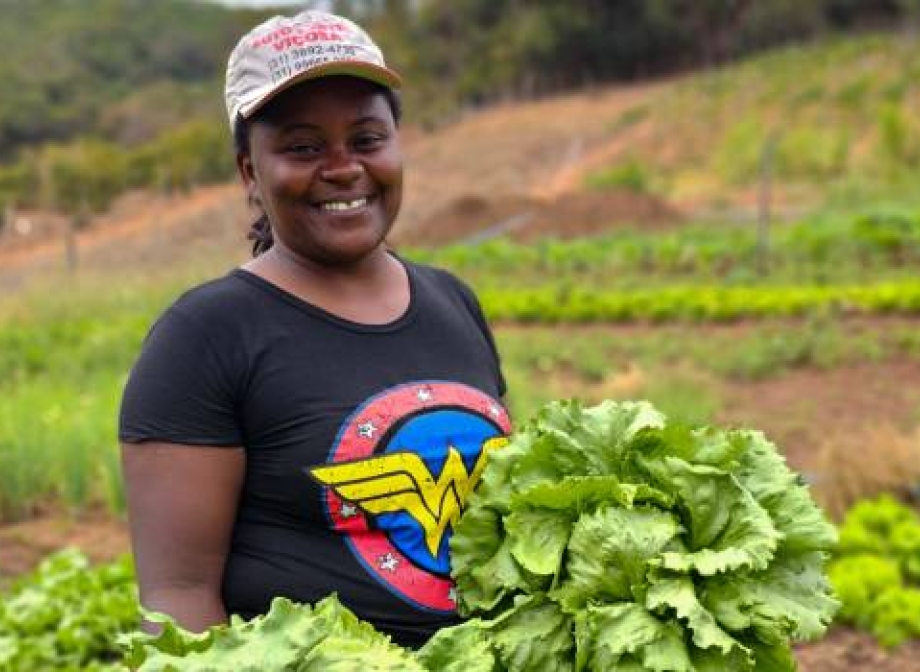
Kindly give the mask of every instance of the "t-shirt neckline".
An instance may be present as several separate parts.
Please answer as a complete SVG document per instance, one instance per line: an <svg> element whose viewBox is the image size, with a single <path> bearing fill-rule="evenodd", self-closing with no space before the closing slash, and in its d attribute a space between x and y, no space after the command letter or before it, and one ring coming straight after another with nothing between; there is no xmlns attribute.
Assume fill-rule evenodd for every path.
<svg viewBox="0 0 920 672"><path fill-rule="evenodd" d="M407 275L409 287L409 304L402 314L390 322L378 324L361 323L339 316L304 299L252 272L239 267L232 270L229 274L251 284L314 318L318 318L335 326L351 331L363 333L385 333L400 330L415 320L417 301L417 284L414 270L411 264L394 254L390 253L403 267Z"/></svg>

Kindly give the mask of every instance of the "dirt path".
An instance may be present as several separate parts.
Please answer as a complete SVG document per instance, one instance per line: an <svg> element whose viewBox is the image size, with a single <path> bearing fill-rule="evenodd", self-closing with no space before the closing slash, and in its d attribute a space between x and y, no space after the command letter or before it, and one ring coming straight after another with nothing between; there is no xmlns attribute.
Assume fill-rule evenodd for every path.
<svg viewBox="0 0 920 672"><path fill-rule="evenodd" d="M129 551L130 547L126 522L101 514L95 514L77 518L55 515L12 524L0 525L0 582L32 570L47 555L63 548L72 546L80 549L95 562L109 561Z"/></svg>
<svg viewBox="0 0 920 672"><path fill-rule="evenodd" d="M116 211L96 220L91 228L76 234L77 244L82 251L92 252L101 246L114 245L153 233L168 234L172 228L179 226L191 219L205 218L215 211L228 208L239 198L239 188L234 185L217 185L197 189L189 195L169 198L149 196L129 199ZM22 271L31 267L61 264L63 240L55 238L36 241L36 244L9 249L0 248L0 267L6 272Z"/></svg>

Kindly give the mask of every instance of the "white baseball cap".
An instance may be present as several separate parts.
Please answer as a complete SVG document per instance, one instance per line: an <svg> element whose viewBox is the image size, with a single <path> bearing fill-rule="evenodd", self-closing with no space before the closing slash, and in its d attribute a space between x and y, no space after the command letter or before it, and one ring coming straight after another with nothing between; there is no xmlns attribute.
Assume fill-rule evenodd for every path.
<svg viewBox="0 0 920 672"><path fill-rule="evenodd" d="M291 17L275 16L260 24L240 39L229 58L226 77L225 97L231 128L238 117L247 118L280 92L304 80L333 75L348 75L372 81L391 89L399 89L402 83L398 74L386 66L382 52L363 29L348 19L324 12L308 10Z"/></svg>

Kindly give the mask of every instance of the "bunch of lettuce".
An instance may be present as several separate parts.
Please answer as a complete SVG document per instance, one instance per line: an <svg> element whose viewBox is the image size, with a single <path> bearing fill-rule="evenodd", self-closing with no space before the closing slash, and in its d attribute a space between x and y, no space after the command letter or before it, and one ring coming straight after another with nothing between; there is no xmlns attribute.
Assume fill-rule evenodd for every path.
<svg viewBox="0 0 920 672"><path fill-rule="evenodd" d="M178 627L166 616L150 614L147 619L162 625L159 635L133 634L122 639L127 652L125 663L133 670L140 672L319 672L428 672L415 658L414 653L391 643L388 637L376 631L371 625L360 620L332 595L312 606L294 603L284 598L275 598L268 613L246 622L235 615L228 625L216 626L201 634L193 634Z"/></svg>
<svg viewBox="0 0 920 672"><path fill-rule="evenodd" d="M476 671L538 671L572 670L702 672L795 670L789 642L822 636L837 607L822 567L837 538L805 487L760 432L672 426L647 402L606 402L588 409L575 402L552 402L514 436L509 446L493 454L476 493L472 495L450 543L461 614L477 618L437 634L420 654L430 669Z"/></svg>

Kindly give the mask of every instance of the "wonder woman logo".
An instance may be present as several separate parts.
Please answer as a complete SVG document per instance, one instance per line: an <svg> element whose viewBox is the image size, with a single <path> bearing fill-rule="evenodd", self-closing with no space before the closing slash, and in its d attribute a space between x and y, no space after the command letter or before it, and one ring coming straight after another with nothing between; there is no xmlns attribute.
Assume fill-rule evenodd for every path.
<svg viewBox="0 0 920 672"><path fill-rule="evenodd" d="M497 437L485 441L471 473L467 470L460 452L454 446L449 446L447 459L436 481L425 462L416 454L409 452L394 453L358 462L314 468L311 473L318 481L331 487L342 499L352 502L364 512L374 514L407 512L423 528L427 549L433 558L437 556L445 531L455 523L461 512L467 496L478 484L489 453L507 444L507 437Z"/></svg>
<svg viewBox="0 0 920 672"><path fill-rule="evenodd" d="M364 403L344 424L325 464L310 467L306 472L323 487L324 505L332 528L343 535L344 540L367 571L392 593L420 608L446 614L455 611L450 573L449 540L467 499L480 480L490 453L506 445L511 423L503 406L489 396L468 386L438 381L406 384L386 391Z"/></svg>

